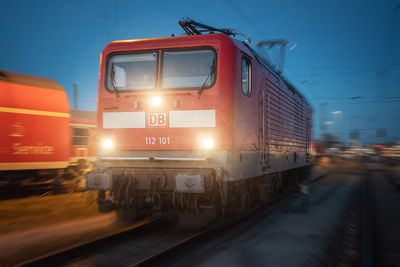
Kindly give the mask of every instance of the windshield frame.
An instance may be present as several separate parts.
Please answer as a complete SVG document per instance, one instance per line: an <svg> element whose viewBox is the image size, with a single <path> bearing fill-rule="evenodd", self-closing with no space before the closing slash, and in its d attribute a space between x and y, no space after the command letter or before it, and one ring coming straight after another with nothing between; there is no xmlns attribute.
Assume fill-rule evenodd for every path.
<svg viewBox="0 0 400 267"><path fill-rule="evenodd" d="M118 94L137 92L153 92L157 91L161 92L180 91L193 91L198 90L202 87L201 83L198 87L188 87L166 88L162 88L162 81L163 63L164 53L167 52L192 51L201 50L211 50L214 54L214 66L212 82L209 86L204 86L201 91L207 90L211 88L215 85L217 78L218 59L218 55L217 51L214 47L208 46L196 46L192 47L166 48L156 48L152 49L138 50L120 51L112 52L106 56L105 65L105 77L103 80L103 84L106 90L111 93L115 94L114 88L109 88L108 85L110 77L109 73L110 69L109 66L110 58L115 55L126 55L148 53L157 52L156 73L156 77L155 88L149 89L136 89L122 90L118 87Z"/></svg>
<svg viewBox="0 0 400 267"><path fill-rule="evenodd" d="M157 53L155 72L155 84L154 88L148 89L142 88L144 89L129 89L125 90L118 87L117 86L118 92L118 94L129 92L150 92L156 90L157 90L158 84L158 76L160 60L159 61L160 55L160 49L145 49L147 50L143 50L123 51L113 52L107 55L106 60L105 73L104 86L106 90L114 94L115 94L115 90L114 88L110 88L108 87L110 75L109 70L110 72L110 60L113 56L118 55L131 55L138 54L153 53Z"/></svg>
<svg viewBox="0 0 400 267"><path fill-rule="evenodd" d="M202 91L209 89L215 85L217 78L218 55L217 50L214 48L210 46L197 46L195 47L172 48L169 48L161 49L160 58L160 64L161 64L159 76L159 88L157 88L157 90L162 91L179 91L198 90L202 87ZM164 63L164 53L167 52L193 51L196 51L197 50L209 50L213 52L214 54L214 58L213 62L214 66L214 70L209 71L213 71L212 80L209 86L202 86L203 83L196 87L176 87L166 88L162 87L162 78ZM207 76L209 75L208 73Z"/></svg>

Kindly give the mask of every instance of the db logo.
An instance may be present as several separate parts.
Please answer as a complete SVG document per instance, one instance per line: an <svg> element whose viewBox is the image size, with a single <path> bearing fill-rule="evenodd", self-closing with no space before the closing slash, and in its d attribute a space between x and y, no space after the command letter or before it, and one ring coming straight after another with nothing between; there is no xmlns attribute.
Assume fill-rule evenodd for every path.
<svg viewBox="0 0 400 267"><path fill-rule="evenodd" d="M148 126L151 127L163 127L167 126L167 113L165 112L159 113L149 112L148 115Z"/></svg>

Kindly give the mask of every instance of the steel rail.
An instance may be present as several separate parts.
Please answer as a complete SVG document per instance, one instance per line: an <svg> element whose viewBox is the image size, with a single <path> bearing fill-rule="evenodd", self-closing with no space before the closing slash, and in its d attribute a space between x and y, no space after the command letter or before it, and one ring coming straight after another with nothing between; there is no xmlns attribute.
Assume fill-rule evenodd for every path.
<svg viewBox="0 0 400 267"><path fill-rule="evenodd" d="M289 190L289 191L277 196L257 209L244 213L239 216L223 221L211 227L204 229L199 232L192 235L181 240L159 252L144 259L133 263L132 266L155 266L164 264L167 258L172 258L185 250L200 243L208 241L212 238L216 238L230 229L229 227L241 223L248 223L250 224L254 221L259 220L260 215L260 211L262 211L262 216L265 216L265 212L270 213L282 207L289 199L288 197L295 192ZM314 183L319 181L328 175L320 175L316 178L309 181L310 184Z"/></svg>
<svg viewBox="0 0 400 267"><path fill-rule="evenodd" d="M232 217L225 218L216 223L212 226L201 229L188 236L186 236L163 249L151 255L131 263L134 266L148 266L153 264L162 263L162 259L168 256L175 255L178 251L205 241L218 236L227 231L233 225L240 223L248 223L259 218L261 212L265 217L265 212L269 213L282 207L289 199L288 197L294 193L294 187L285 192L276 196L259 207ZM70 262L75 259L82 258L82 256L89 255L98 248L112 246L126 236L128 232L133 232L147 229L154 230L154 225L163 220L149 218L134 225L114 233L69 247L32 259L20 263L16 266L57 266L57 265ZM313 179L310 183L318 182L322 177L317 177L320 179Z"/></svg>
<svg viewBox="0 0 400 267"><path fill-rule="evenodd" d="M78 257L85 253L88 253L96 248L101 246L107 243L111 243L126 234L141 231L146 230L150 228L156 224L160 222L160 219L150 218L146 218L134 224L119 230L119 231L96 238L92 240L83 242L61 249L21 262L15 266L59 266L60 262L63 263L69 262L70 260Z"/></svg>
<svg viewBox="0 0 400 267"><path fill-rule="evenodd" d="M361 259L363 267L370 267L374 266L375 257L375 253L374 251L375 247L374 240L374 218L375 206L373 193L373 186L371 177L368 174L362 177L361 184L361 202L360 200L361 208L361 249L362 259Z"/></svg>
<svg viewBox="0 0 400 267"><path fill-rule="evenodd" d="M50 194L53 195L65 194L71 192L76 192L80 191L76 189L76 185L71 184L71 185L44 184L43 184L37 184L33 185L26 185L18 186L6 185L0 186L0 200L19 199L30 197L39 197Z"/></svg>

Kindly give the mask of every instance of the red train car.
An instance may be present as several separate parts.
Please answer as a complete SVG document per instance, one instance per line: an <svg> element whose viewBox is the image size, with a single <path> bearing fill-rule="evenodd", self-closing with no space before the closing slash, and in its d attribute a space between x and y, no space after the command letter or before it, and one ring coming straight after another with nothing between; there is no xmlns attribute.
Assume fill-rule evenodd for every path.
<svg viewBox="0 0 400 267"><path fill-rule="evenodd" d="M95 136L96 119L93 112L87 112L74 110L70 113L67 96L62 86L52 79L11 72L0 71L0 175L2 180L14 179L19 180L37 175L40 171L49 170L59 171L77 163L78 158L87 161L94 161L96 144L94 140Z"/></svg>
<svg viewBox="0 0 400 267"><path fill-rule="evenodd" d="M301 173L310 165L311 108L303 96L284 78L273 70L246 44L226 34L213 33L176 37L120 41L112 42L105 47L101 56L98 98L98 134L104 145L98 155L99 171L87 174L88 189L99 190L99 209L106 209L113 206L119 209L178 211L200 213L234 211L253 205L256 200L264 199L290 181L299 179Z"/></svg>

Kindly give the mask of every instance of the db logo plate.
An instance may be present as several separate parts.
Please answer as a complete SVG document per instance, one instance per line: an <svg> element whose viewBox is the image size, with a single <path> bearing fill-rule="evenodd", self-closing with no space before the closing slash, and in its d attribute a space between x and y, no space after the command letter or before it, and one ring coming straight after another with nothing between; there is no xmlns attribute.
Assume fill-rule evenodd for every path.
<svg viewBox="0 0 400 267"><path fill-rule="evenodd" d="M153 112L149 112L148 115L148 127L166 127L167 125L167 113L165 112L161 112L157 113Z"/></svg>

